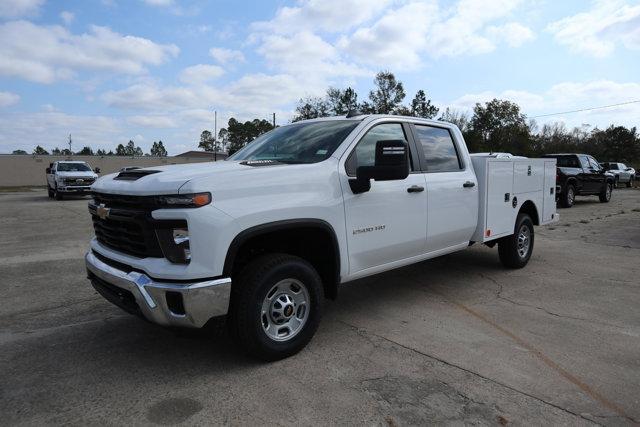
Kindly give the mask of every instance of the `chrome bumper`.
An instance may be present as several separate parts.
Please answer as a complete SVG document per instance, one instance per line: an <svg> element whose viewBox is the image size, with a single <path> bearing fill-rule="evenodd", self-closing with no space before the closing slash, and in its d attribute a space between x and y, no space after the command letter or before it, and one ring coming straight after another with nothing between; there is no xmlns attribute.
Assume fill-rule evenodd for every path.
<svg viewBox="0 0 640 427"><path fill-rule="evenodd" d="M98 289L98 281L104 282L112 287L120 288L131 293L141 314L150 321L161 325L199 328L203 326L209 319L226 314L229 306L231 286L231 278L225 278L188 283L172 283L155 281L144 274L134 271L127 273L117 269L101 261L90 250L85 257L86 267L94 287ZM182 303L183 312L173 312L167 299L176 300L176 293L180 295ZM103 296L111 302L122 307L123 306L111 300L98 290Z"/></svg>

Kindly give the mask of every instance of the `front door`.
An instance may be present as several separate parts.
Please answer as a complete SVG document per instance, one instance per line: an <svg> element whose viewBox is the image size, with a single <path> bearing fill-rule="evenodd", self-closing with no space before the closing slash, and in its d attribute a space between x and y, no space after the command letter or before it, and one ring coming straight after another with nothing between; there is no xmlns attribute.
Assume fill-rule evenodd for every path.
<svg viewBox="0 0 640 427"><path fill-rule="evenodd" d="M344 169L340 172L343 190L350 271L352 275L367 269L376 267L422 254L425 250L426 198L424 176L418 171L410 173L405 179L389 181L371 181L370 191L354 195L349 186L348 180L354 178L357 166L370 166L374 164L376 142L380 140L407 140L406 125L399 123L381 123L372 125L349 154Z"/></svg>

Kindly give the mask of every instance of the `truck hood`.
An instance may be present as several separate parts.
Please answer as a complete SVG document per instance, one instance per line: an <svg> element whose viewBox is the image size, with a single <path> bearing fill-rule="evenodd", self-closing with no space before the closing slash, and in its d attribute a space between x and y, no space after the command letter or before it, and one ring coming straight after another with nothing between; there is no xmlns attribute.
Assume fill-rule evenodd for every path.
<svg viewBox="0 0 640 427"><path fill-rule="evenodd" d="M259 165L248 165L244 162L236 161L221 161L217 162L209 162L162 166L137 169L129 172L149 173L134 180L127 180L117 179L119 172L100 177L92 186L93 191L115 194L142 195L174 194L185 193L181 189L186 183L203 178L215 179L217 177L248 173L252 175L252 171L263 169L277 169L290 166L283 164Z"/></svg>
<svg viewBox="0 0 640 427"><path fill-rule="evenodd" d="M97 178L98 176L95 172L89 171L77 171L73 172L73 171L68 172L62 171L58 171L57 173L56 171L56 176L62 178Z"/></svg>

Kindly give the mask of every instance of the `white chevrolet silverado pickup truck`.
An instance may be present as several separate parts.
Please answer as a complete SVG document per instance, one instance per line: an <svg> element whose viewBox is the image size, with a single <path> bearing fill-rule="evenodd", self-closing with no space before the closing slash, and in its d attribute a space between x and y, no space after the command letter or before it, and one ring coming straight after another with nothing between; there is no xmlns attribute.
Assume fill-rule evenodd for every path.
<svg viewBox="0 0 640 427"><path fill-rule="evenodd" d="M61 200L65 194L81 195L89 193L92 185L98 177L99 167L94 171L85 161L57 161L51 163L46 169L46 173L48 196L57 200Z"/></svg>
<svg viewBox="0 0 640 427"><path fill-rule="evenodd" d="M225 316L232 336L250 354L268 361L295 354L310 341L320 322L324 298L336 298L339 284L463 249L476 242L498 247L500 260L507 268L525 267L534 247L534 226L557 221L555 203L556 159L513 158L488 154L471 156L457 127L449 123L399 116L362 115L301 121L265 133L224 162L177 165L132 170L104 176L92 186L93 199L89 202L95 233L85 260L90 281L96 290L108 300L127 311L162 325L200 328L212 319Z"/></svg>

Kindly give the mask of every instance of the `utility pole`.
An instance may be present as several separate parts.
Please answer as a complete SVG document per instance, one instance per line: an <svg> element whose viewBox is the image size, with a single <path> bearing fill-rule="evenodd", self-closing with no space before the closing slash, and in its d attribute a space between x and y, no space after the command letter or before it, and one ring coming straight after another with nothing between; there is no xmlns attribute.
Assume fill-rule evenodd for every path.
<svg viewBox="0 0 640 427"><path fill-rule="evenodd" d="M214 158L214 162L217 161L217 152L216 148L217 142L217 110L214 110L214 127L213 144Z"/></svg>
<svg viewBox="0 0 640 427"><path fill-rule="evenodd" d="M276 115L274 111L273 116L273 120L272 122L274 129L276 125Z"/></svg>
<svg viewBox="0 0 640 427"><path fill-rule="evenodd" d="M72 143L72 138L70 133L69 135L69 143L68 141L69 149L69 154L71 157L72 153L72 149L71 151Z"/></svg>

